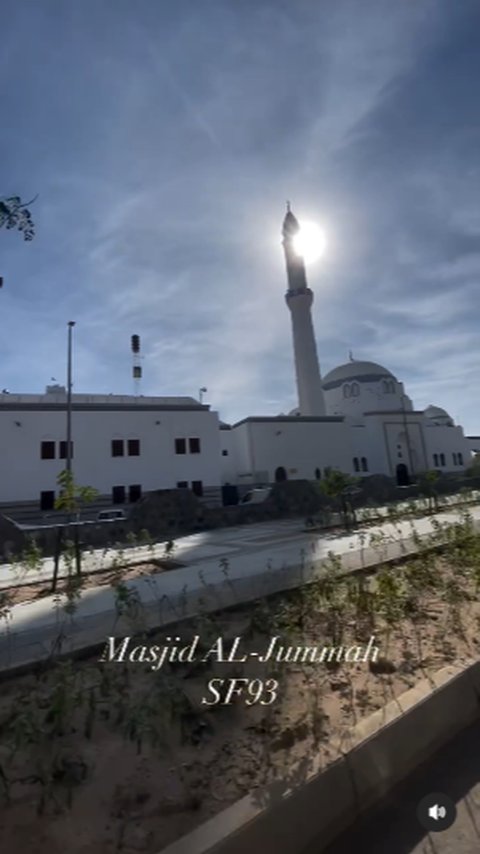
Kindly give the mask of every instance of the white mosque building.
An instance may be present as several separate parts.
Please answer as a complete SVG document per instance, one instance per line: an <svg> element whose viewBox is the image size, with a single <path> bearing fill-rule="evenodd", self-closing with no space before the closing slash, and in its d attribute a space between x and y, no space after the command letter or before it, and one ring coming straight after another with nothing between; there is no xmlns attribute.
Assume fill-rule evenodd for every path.
<svg viewBox="0 0 480 854"><path fill-rule="evenodd" d="M288 282L286 302L291 314L298 408L286 416L248 417L231 426L222 422L210 406L189 397L158 397L72 394L71 398L72 466L76 483L96 487L106 504L131 504L151 490L189 488L207 503L220 504L224 484L240 488L290 479L321 479L328 468L361 477L382 473L404 486L421 473L433 469L443 472L461 472L470 462L474 445L443 409L432 405L422 412L415 409L401 382L389 370L374 362L351 360L321 377L311 313L313 294L307 283L303 258L295 250L295 238L300 226L288 207L282 230ZM52 510L58 490L57 475L65 468L67 392L63 386L48 386L44 395L0 393L0 511L5 512L27 505L42 511Z"/></svg>

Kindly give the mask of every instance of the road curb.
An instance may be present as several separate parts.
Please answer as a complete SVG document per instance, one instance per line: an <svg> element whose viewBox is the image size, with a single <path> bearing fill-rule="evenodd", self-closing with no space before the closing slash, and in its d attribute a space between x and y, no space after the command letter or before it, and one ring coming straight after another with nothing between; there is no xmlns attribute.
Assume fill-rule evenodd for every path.
<svg viewBox="0 0 480 854"><path fill-rule="evenodd" d="M461 666L447 666L360 722L348 731L341 741L331 740L338 758L322 769L320 756L308 757L292 769L289 781L276 783L248 795L182 838L162 849L158 854L243 854L247 851L269 854L318 854L365 811L371 808L394 787L463 729L480 717L480 661L471 661Z"/></svg>

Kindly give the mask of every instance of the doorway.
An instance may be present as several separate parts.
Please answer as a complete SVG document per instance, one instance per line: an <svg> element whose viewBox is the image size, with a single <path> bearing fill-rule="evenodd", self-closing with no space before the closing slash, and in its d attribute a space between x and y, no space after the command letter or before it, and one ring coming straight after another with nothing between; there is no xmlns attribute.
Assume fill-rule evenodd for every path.
<svg viewBox="0 0 480 854"><path fill-rule="evenodd" d="M396 468L396 477L398 486L409 486L410 482L409 474L407 466L403 463L399 463Z"/></svg>

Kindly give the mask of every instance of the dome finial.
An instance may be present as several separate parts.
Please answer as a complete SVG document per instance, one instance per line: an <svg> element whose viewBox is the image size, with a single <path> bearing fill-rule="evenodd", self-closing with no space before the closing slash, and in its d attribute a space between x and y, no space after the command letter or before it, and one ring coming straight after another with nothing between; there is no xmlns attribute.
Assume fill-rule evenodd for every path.
<svg viewBox="0 0 480 854"><path fill-rule="evenodd" d="M287 213L289 213L291 212L291 208L290 201L288 200L286 201Z"/></svg>
<svg viewBox="0 0 480 854"><path fill-rule="evenodd" d="M352 350L349 350L349 358L350 362L353 362L354 360L352 353Z"/></svg>

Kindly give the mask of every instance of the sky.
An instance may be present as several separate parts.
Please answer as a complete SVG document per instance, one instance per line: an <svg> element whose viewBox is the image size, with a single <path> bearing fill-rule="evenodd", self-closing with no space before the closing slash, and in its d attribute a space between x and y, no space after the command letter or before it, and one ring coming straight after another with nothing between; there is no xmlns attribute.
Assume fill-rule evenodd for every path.
<svg viewBox="0 0 480 854"><path fill-rule="evenodd" d="M312 220L324 229L327 245L324 256L306 269L314 294L313 319L322 374L353 357L381 363L403 383L416 408L442 405L469 434L480 434L478 379L480 372L480 50L480 3L476 0L197 0L164 3L153 0L2 0L0 196L38 197L30 208L37 232L30 244L16 231L0 230L0 386L17 393L42 393L52 379L66 383L67 322L74 319L74 392L133 394L131 334L141 335L143 395L199 395L230 424L250 415L275 415L297 406L290 318L285 302L286 276L280 234L287 198L299 220Z"/></svg>

